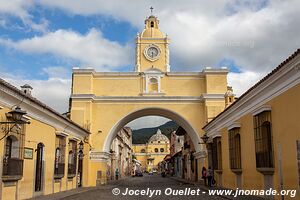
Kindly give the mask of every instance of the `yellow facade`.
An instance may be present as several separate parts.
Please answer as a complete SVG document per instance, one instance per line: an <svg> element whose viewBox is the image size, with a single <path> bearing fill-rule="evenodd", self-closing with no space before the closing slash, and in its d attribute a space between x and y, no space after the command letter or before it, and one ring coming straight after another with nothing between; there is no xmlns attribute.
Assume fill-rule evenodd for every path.
<svg viewBox="0 0 300 200"><path fill-rule="evenodd" d="M253 189L262 190L272 188L278 191L283 189L288 190L297 190L296 196L285 195L284 199L299 199L300 164L299 160L300 152L300 132L299 116L300 110L299 104L300 96L300 74L299 70L300 58L299 50L289 58L287 62L281 65L253 88L246 93L237 101L206 126L204 128L207 134L211 139L219 137L222 145L221 150L222 170L215 170L215 175L218 185L228 188ZM265 147L259 145L255 141L255 130L256 122L253 118L264 112L270 113L270 127L271 141L265 152L270 153L271 160L273 161L271 167L262 168L257 166L258 162L256 158ZM241 160L241 168L239 172L231 169L230 162L229 129L238 128L240 136ZM281 195L276 195L274 199L281 199ZM237 179L240 174L240 180Z"/></svg>
<svg viewBox="0 0 300 200"><path fill-rule="evenodd" d="M186 130L192 140L197 145L200 141L200 137L203 133L202 128L207 122L221 112L225 107L224 95L227 90L227 68L217 69L206 68L201 72L174 72L170 71L169 59L169 39L160 31L157 17L151 16L146 19L144 30L136 37L136 62L135 71L131 72L96 72L92 69L73 69L73 76L71 102L71 119L82 126L90 126L91 134L89 141L92 147L90 154L91 159L86 170L89 175L87 185L93 186L99 183L105 183L106 165L106 161L109 157L110 143L116 135L119 130L129 122L142 116L155 115L166 117L175 121ZM203 160L199 163L204 163L205 157L204 147L195 145L195 157Z"/></svg>
<svg viewBox="0 0 300 200"><path fill-rule="evenodd" d="M165 136L163 136L159 129L158 132L152 136L146 144L133 144L132 146L133 154L136 158L141 164L141 170L150 172L154 170L158 170L158 164L162 161L164 160L165 156L169 155L170 153L170 143L169 139Z"/></svg>
<svg viewBox="0 0 300 200"><path fill-rule="evenodd" d="M87 137L89 132L83 129L45 105L0 79L0 122L9 122L8 113L18 106L28 113L22 119L31 123L22 126L25 128L15 128L11 129L12 125L6 126L1 123L0 136L0 153L1 159L0 170L1 174L0 179L0 199L4 200L13 199L26 199L34 197L77 188L77 176L68 177L68 153L70 150L67 144L65 148L65 159L64 176L59 179L54 179L55 152L57 135L63 135L67 143L72 140L80 141ZM36 172L37 162L38 143L43 145L42 157L40 189L36 189L36 182L37 176ZM11 148L9 147L9 138L16 138ZM9 164L15 160L17 160L19 164ZM20 168L18 167L20 163L23 163Z"/></svg>

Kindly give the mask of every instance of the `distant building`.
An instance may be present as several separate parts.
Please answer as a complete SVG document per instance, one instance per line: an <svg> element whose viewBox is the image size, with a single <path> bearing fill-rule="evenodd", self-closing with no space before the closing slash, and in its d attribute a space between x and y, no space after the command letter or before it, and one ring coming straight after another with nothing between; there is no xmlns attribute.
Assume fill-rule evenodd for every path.
<svg viewBox="0 0 300 200"><path fill-rule="evenodd" d="M119 177L128 176L131 174L132 164L132 130L128 127L123 127L117 134L111 145L111 159L108 163L107 175L107 179L114 180L115 178L115 172L117 168L119 172Z"/></svg>
<svg viewBox="0 0 300 200"><path fill-rule="evenodd" d="M140 161L142 170L150 171L154 169L158 171L158 163L164 159L166 155L170 154L170 143L169 139L165 135L160 132L162 131L158 129L156 134L152 135L147 144L134 144L132 145L133 151L133 153L138 161Z"/></svg>
<svg viewBox="0 0 300 200"><path fill-rule="evenodd" d="M180 136L176 135L176 131L173 131L171 134L171 138L170 142L171 140L170 147L170 155L172 156L176 154L177 153L182 150L184 143L184 136Z"/></svg>

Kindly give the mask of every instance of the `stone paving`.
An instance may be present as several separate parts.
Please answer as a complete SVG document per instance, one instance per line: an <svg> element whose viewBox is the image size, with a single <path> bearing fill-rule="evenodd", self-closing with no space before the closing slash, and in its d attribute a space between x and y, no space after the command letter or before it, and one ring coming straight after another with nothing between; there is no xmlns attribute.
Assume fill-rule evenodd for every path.
<svg viewBox="0 0 300 200"><path fill-rule="evenodd" d="M242 199L253 200L260 199L255 197L242 197L234 198L226 196L209 196L206 188L198 184L191 184L187 182L174 178L168 178L170 177L163 178L158 175L151 175L145 174L144 177L131 177L112 182L104 186L93 188L84 188L77 190L40 197L37 199L51 200L55 200L59 199L66 200L118 200L155 199L163 199L182 200L187 199L191 200L195 199L199 200L203 199L208 200L216 200L233 199L238 200ZM143 189L144 194L135 195L131 193L139 191L141 193ZM174 194L166 195L165 192L174 192ZM193 190L196 194L198 191L198 195L192 195ZM183 195L177 195L182 191ZM127 191L131 191L127 193Z"/></svg>

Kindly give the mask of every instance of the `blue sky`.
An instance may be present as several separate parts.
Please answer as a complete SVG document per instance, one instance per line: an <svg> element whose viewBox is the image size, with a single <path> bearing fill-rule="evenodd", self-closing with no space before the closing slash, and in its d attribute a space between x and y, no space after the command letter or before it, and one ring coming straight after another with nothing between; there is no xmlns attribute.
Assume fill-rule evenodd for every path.
<svg viewBox="0 0 300 200"><path fill-rule="evenodd" d="M62 113L67 110L70 91L72 67L92 67L99 71L132 71L134 67L134 41L136 34L144 29L144 20L150 13L149 7L154 6L154 14L160 19L160 29L171 38L170 51L170 62L172 71L200 71L207 66L216 68L224 66L229 68L228 84L233 86L234 92L239 96L248 88L274 68L300 46L300 24L298 17L300 10L300 1L296 0L216 0L212 2L208 1L190 0L170 2L166 0L143 1L137 0L113 0L109 1L99 0L79 0L75 1L69 0L62 1L54 0L0 0L0 77L17 86L27 83L34 87L33 95L45 102Z"/></svg>

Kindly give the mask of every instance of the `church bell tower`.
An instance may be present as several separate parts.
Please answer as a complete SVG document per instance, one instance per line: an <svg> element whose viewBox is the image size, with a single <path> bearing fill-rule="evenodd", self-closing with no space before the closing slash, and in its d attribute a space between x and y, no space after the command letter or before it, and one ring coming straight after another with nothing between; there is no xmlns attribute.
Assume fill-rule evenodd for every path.
<svg viewBox="0 0 300 200"><path fill-rule="evenodd" d="M145 19L145 27L143 31L137 35L136 40L136 61L135 72L144 72L151 69L155 69L159 70L163 72L170 72L169 57L169 38L165 34L160 31L159 26L159 21L152 13L152 7L151 10L151 15Z"/></svg>

